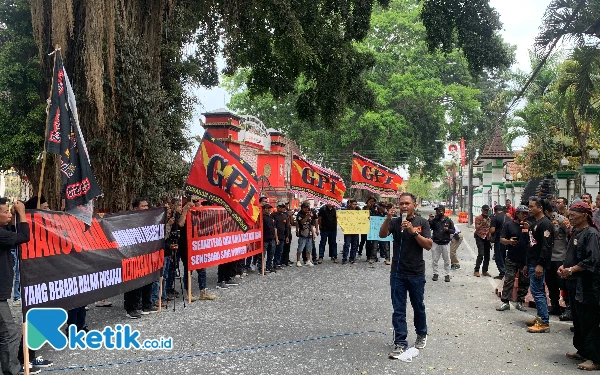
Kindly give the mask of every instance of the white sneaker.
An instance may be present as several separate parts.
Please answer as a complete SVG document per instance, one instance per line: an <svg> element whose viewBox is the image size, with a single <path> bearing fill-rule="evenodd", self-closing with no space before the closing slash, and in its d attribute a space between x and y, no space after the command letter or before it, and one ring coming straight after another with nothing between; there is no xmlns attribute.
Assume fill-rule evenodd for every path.
<svg viewBox="0 0 600 375"><path fill-rule="evenodd" d="M314 265L311 260L309 260L306 262L306 266L310 266L310 267L314 266Z"/></svg>
<svg viewBox="0 0 600 375"><path fill-rule="evenodd" d="M301 261L297 261L296 265L298 266L296 267L302 267L303 266Z"/></svg>

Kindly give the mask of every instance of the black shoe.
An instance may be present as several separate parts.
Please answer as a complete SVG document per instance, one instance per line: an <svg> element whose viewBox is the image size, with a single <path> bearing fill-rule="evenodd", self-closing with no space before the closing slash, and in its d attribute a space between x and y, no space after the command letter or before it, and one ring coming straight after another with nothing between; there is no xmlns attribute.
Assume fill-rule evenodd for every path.
<svg viewBox="0 0 600 375"><path fill-rule="evenodd" d="M559 316L561 316L563 314L562 309L558 306L554 306L556 307L552 307L549 312L550 315Z"/></svg>
<svg viewBox="0 0 600 375"><path fill-rule="evenodd" d="M141 314L143 315L147 315L152 313L156 313L158 312L158 308L154 306L149 306L151 307L143 308Z"/></svg>
<svg viewBox="0 0 600 375"><path fill-rule="evenodd" d="M563 314L559 316L559 320L562 321L572 321L572 318L570 309L566 309Z"/></svg>
<svg viewBox="0 0 600 375"><path fill-rule="evenodd" d="M235 281L231 279L229 280L228 280L224 283L228 286L240 286L238 285L240 284Z"/></svg>
<svg viewBox="0 0 600 375"><path fill-rule="evenodd" d="M439 276L438 274L434 274L432 278L432 281L438 281Z"/></svg>
<svg viewBox="0 0 600 375"><path fill-rule="evenodd" d="M570 329L571 332L574 332L575 330L573 326L571 326Z"/></svg>
<svg viewBox="0 0 600 375"><path fill-rule="evenodd" d="M342 260L342 265L345 265L347 262L347 260L345 259Z"/></svg>
<svg viewBox="0 0 600 375"><path fill-rule="evenodd" d="M273 268L269 268L265 270L267 271L265 272L270 273L276 273L276 270Z"/></svg>
<svg viewBox="0 0 600 375"><path fill-rule="evenodd" d="M504 275L499 275L495 277L494 278L494 279L501 280L504 278Z"/></svg>
<svg viewBox="0 0 600 375"><path fill-rule="evenodd" d="M446 282L450 282L450 276L448 275L446 275L444 281Z"/></svg>
<svg viewBox="0 0 600 375"><path fill-rule="evenodd" d="M131 311L127 311L126 316L130 318L131 319L137 319L141 318L142 314L141 311L137 310L133 310Z"/></svg>

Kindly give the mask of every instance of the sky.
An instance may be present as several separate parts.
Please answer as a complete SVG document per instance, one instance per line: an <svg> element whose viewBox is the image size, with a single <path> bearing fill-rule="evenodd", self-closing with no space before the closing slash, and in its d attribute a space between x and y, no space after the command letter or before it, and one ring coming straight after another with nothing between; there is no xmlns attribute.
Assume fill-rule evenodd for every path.
<svg viewBox="0 0 600 375"><path fill-rule="evenodd" d="M531 72L529 60L529 51L532 47L540 25L545 10L551 0L490 0L490 5L498 11L503 27L501 33L505 42L517 46L516 55L517 63L511 68L514 70L519 69L525 72ZM216 87L211 89L199 89L194 91L201 104L196 107L195 114L190 129L192 135L200 135L204 132L199 124L201 113L225 107L230 97L223 88ZM520 149L527 143L526 138L519 137L512 144L513 149ZM221 60L219 69L223 68Z"/></svg>

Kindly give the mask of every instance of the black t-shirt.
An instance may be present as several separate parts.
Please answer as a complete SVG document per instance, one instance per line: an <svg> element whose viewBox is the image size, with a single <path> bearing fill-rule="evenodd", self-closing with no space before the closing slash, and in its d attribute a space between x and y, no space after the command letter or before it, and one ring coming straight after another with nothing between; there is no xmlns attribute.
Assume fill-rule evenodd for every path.
<svg viewBox="0 0 600 375"><path fill-rule="evenodd" d="M552 254L553 232L553 226L549 219L545 216L539 220L534 222L530 222L529 232L530 240L529 248L527 254L527 266L535 266L540 265L547 269L550 267Z"/></svg>
<svg viewBox="0 0 600 375"><path fill-rule="evenodd" d="M270 241L275 240L275 219L271 216L273 215L263 215L263 241L266 242Z"/></svg>
<svg viewBox="0 0 600 375"><path fill-rule="evenodd" d="M507 239L517 238L518 242L517 246L505 245L507 252L507 258L516 263L521 267L525 264L527 252L529 245L529 231L526 229L524 233L519 223L507 218L499 237Z"/></svg>
<svg viewBox="0 0 600 375"><path fill-rule="evenodd" d="M511 220L502 212L496 214L491 218L490 227L494 227L495 228L494 237L494 242L498 244L501 237L501 236L503 225L507 222Z"/></svg>
<svg viewBox="0 0 600 375"><path fill-rule="evenodd" d="M288 236L288 228L290 227L288 222L289 218L288 217L287 212L281 213L283 212L275 212L271 214L275 221L275 227L277 231L278 238L280 241L284 241L286 236Z"/></svg>
<svg viewBox="0 0 600 375"><path fill-rule="evenodd" d="M415 237L406 230L402 231L402 218L393 218L389 225L389 231L393 237L393 255L391 269L391 274L398 274L410 276L419 276L425 274L425 262L423 256L423 248L417 242ZM419 216L408 219L416 230L424 237L431 238L431 232L428 220Z"/></svg>
<svg viewBox="0 0 600 375"><path fill-rule="evenodd" d="M320 229L324 231L334 231L337 229L337 225L336 210L334 206L330 209L325 205L320 208L317 215L321 218L321 222Z"/></svg>

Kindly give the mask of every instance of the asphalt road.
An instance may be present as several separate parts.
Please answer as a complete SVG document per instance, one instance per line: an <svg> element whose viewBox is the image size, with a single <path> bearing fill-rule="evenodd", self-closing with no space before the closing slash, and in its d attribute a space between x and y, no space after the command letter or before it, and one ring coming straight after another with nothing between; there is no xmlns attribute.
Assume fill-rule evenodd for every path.
<svg viewBox="0 0 600 375"><path fill-rule="evenodd" d="M215 290L216 268L208 271L209 290L219 296L215 301L198 301L184 307L179 299L173 312L173 302L165 311L135 320L126 319L121 296L113 298L113 308L90 307L88 314L88 327L101 330L106 326L128 323L141 332L141 338L173 337L174 349L167 351L52 350L45 347L37 353L54 361L56 365L43 373L73 374L83 371L89 374L154 374L158 373L217 374L469 374L477 373L537 374L580 373L576 368L577 362L567 359L564 354L572 350L570 326L552 317L550 334L527 334L524 320L534 316L536 310L496 312L499 300L494 293L496 279L472 277L475 246L471 229L461 224L465 240L459 250L462 269L452 272L451 282L431 281L431 255L427 252L427 280L425 297L429 335L427 346L412 363L390 360L386 357L391 348L391 303L389 293L389 267L381 261L370 267L364 257L354 265L333 264L329 259L314 267L291 267L263 277L253 273L242 280L241 285L227 290ZM412 321L412 310L408 307L409 343L413 345L415 337ZM338 230L338 249L341 253L342 234ZM490 265L490 271L497 275L496 265Z"/></svg>

